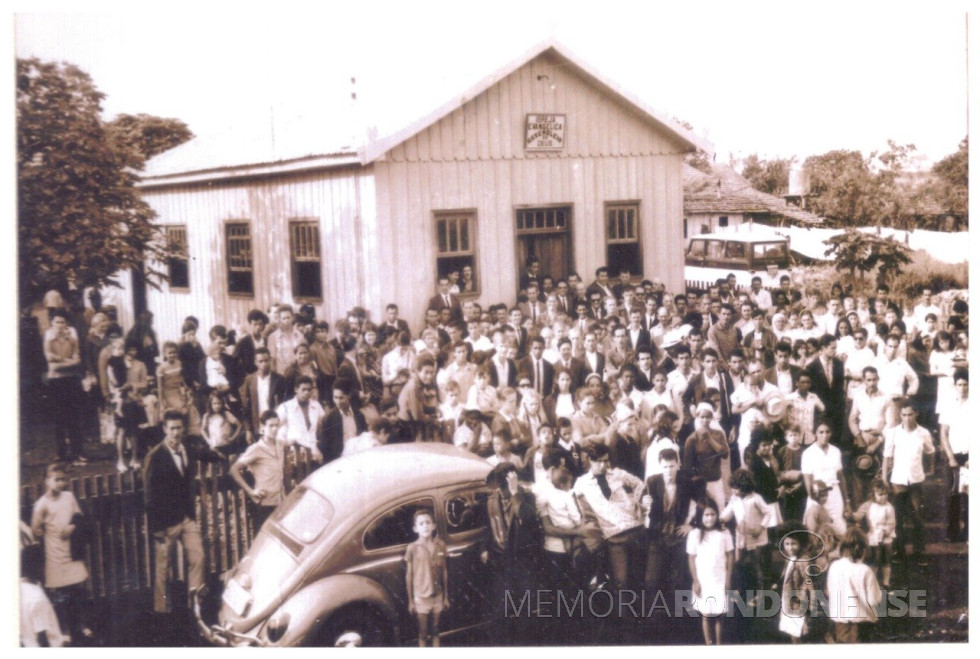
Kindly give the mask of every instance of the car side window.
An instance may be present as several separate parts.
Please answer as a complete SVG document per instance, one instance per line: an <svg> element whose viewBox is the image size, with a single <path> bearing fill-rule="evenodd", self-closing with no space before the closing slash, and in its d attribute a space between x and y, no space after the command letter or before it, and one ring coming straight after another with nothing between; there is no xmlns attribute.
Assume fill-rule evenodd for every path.
<svg viewBox="0 0 980 659"><path fill-rule="evenodd" d="M705 241L701 240L693 240L690 244L688 255L690 257L700 258L704 256L706 247Z"/></svg>
<svg viewBox="0 0 980 659"><path fill-rule="evenodd" d="M383 513L371 523L365 532L363 542L365 550L375 550L407 545L417 538L414 528L414 516L417 510L422 509L434 511L435 503L433 499L427 497L404 503Z"/></svg>
<svg viewBox="0 0 980 659"><path fill-rule="evenodd" d="M731 241L725 244L725 255L727 259L740 260L744 260L745 256L745 243Z"/></svg>
<svg viewBox="0 0 980 659"><path fill-rule="evenodd" d="M485 528L487 524L487 500L489 496L489 491L466 490L450 494L446 497L445 502L447 525L447 531L450 536L458 534Z"/></svg>

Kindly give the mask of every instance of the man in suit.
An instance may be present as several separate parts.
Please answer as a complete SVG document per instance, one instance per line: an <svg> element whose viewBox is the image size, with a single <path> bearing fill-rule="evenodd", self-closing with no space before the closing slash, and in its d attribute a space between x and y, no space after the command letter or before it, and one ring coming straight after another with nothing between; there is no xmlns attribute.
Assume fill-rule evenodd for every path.
<svg viewBox="0 0 980 659"><path fill-rule="evenodd" d="M246 430L246 438L249 444L253 443L254 439L260 436L260 422L261 414L268 410L275 411L280 404L285 401L288 395L283 376L272 370L271 357L269 350L264 347L259 347L255 353L254 362L255 372L247 376L240 390L240 394L242 402L243 418Z"/></svg>
<svg viewBox="0 0 980 659"><path fill-rule="evenodd" d="M573 394L584 384L585 378L588 374L585 364L580 359L573 357L572 344L571 340L567 337L563 337L558 342L559 360L554 364L555 374L556 378L561 371L567 371L571 377L571 390Z"/></svg>
<svg viewBox="0 0 980 659"><path fill-rule="evenodd" d="M364 415L351 405L351 389L349 383L338 380L334 386L332 394L334 407L324 418L317 432L317 445L323 457L324 464L336 459L341 456L346 441L363 433L367 427Z"/></svg>
<svg viewBox="0 0 980 659"><path fill-rule="evenodd" d="M586 377L592 373L596 373L602 376L605 370L605 356L597 350L598 346L598 340L594 330L590 330L583 336L583 343L584 351L581 358L586 369Z"/></svg>
<svg viewBox="0 0 980 659"><path fill-rule="evenodd" d="M429 300L428 309L433 309L440 313L443 308L449 308L452 319L463 321L463 316L462 307L458 297L450 293L450 284L448 276L440 276L438 280L438 294L434 296Z"/></svg>
<svg viewBox="0 0 980 659"><path fill-rule="evenodd" d="M587 289L587 294L591 300L594 293L598 293L601 299L607 297L616 297L612 289L609 284L609 269L604 266L596 269L595 273L596 277L594 281Z"/></svg>
<svg viewBox="0 0 980 659"><path fill-rule="evenodd" d="M391 303L387 305L385 312L385 321L379 325L377 332L377 340L379 345L383 345L390 342L390 346L394 346L398 336L402 331L409 332L408 325L406 321L398 317L399 312L398 305Z"/></svg>
<svg viewBox="0 0 980 659"><path fill-rule="evenodd" d="M648 592L654 593L661 590L668 599L670 591L685 587L689 582L685 568L687 564L686 541L696 509L689 481L685 478L679 478L679 456L673 448L666 448L660 451L658 458L662 473L651 476L646 482L648 493L641 502L644 508L648 510L648 522L647 529L648 551L644 585Z"/></svg>
<svg viewBox="0 0 980 659"><path fill-rule="evenodd" d="M527 377L532 383L532 388L543 398L551 394L554 380L554 366L543 358L545 343L544 339L538 335L531 339L530 354L518 363L518 371L522 377Z"/></svg>
<svg viewBox="0 0 980 659"><path fill-rule="evenodd" d="M635 353L640 346L649 346L651 343L651 336L649 331L643 327L643 311L639 308L634 308L629 311L629 323L627 327L627 333L628 345Z"/></svg>
<svg viewBox="0 0 980 659"><path fill-rule="evenodd" d="M721 425L727 437L731 430L732 424L731 395L734 389L734 385L729 374L725 371L719 370L719 354L711 347L703 349L701 359L702 371L691 376L686 390L682 396L682 401L685 407L685 412L690 412L693 418L694 411L701 402L707 402L715 406L706 396L709 389L717 389L720 393Z"/></svg>
<svg viewBox="0 0 980 659"><path fill-rule="evenodd" d="M775 365L771 368L765 370L763 374L764 379L775 386L785 395L791 394L797 387L797 381L803 369L790 363L792 345L784 340L775 344Z"/></svg>
<svg viewBox="0 0 980 659"><path fill-rule="evenodd" d="M519 292L522 290L527 292L527 288L532 281L536 283L539 281L540 261L537 257L532 256L527 258L526 263L526 270L521 276L519 280Z"/></svg>
<svg viewBox="0 0 980 659"><path fill-rule="evenodd" d="M217 462L223 457L208 447L201 437L184 437L185 428L182 413L169 409L164 415L164 439L147 454L144 463L145 487L144 494L148 529L153 539L155 551L154 594L154 613L167 614L172 610L172 603L166 596L166 583L172 545L177 539L181 540L188 563L188 587L192 595L204 586L204 554L199 526L195 514L195 498L197 469L195 461Z"/></svg>
<svg viewBox="0 0 980 659"><path fill-rule="evenodd" d="M819 397L826 407L825 419L830 425L832 433L832 442L841 447L845 438L843 433L845 421L846 395L846 382L843 362L836 356L837 340L832 334L824 334L820 339L820 351L817 357L807 365L806 372L810 374L812 383L812 391Z"/></svg>
<svg viewBox="0 0 980 659"><path fill-rule="evenodd" d="M249 325L249 333L242 337L236 344L233 357L237 364L237 370L244 377L256 372L255 356L257 348L265 347L265 329L269 321L268 315L258 309L252 309L246 318Z"/></svg>
<svg viewBox="0 0 980 659"><path fill-rule="evenodd" d="M523 326L524 320L523 312L519 306L514 306L509 311L508 321L510 326L514 331L517 344L518 358L523 358L527 352L528 333L527 329Z"/></svg>
<svg viewBox="0 0 980 659"><path fill-rule="evenodd" d="M559 311L574 320L577 316L575 306L576 299L570 294L568 283L562 279L556 282L556 298L558 302L558 307Z"/></svg>
<svg viewBox="0 0 980 659"><path fill-rule="evenodd" d="M531 320L535 326L542 324L546 309L544 305L538 301L538 291L537 284L532 281L528 286L527 291L527 301L519 303L517 306L521 311L523 318Z"/></svg>
<svg viewBox="0 0 980 659"><path fill-rule="evenodd" d="M507 355L512 350L517 351L516 339L506 340L501 332L500 342L493 355L489 360L489 384L498 389L505 387L514 387L518 377L518 367L514 360Z"/></svg>

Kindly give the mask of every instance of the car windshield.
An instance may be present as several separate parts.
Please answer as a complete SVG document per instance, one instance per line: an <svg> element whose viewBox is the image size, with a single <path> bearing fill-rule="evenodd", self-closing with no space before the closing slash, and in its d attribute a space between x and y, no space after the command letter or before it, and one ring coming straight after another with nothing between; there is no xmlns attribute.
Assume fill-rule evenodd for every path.
<svg viewBox="0 0 980 659"><path fill-rule="evenodd" d="M302 486L289 496L278 513L278 525L291 537L305 544L311 543L315 541L333 518L334 510L330 503L318 493Z"/></svg>

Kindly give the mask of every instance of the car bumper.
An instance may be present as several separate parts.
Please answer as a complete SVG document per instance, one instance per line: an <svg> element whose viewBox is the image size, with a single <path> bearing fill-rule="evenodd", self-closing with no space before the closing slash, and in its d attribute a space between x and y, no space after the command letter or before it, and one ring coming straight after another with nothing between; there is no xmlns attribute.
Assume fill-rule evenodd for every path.
<svg viewBox="0 0 980 659"><path fill-rule="evenodd" d="M253 634L244 634L216 624L210 626L203 618L201 612L201 591L196 591L193 596L193 612L198 629L202 636L212 645L237 647L242 646L269 646L268 642Z"/></svg>

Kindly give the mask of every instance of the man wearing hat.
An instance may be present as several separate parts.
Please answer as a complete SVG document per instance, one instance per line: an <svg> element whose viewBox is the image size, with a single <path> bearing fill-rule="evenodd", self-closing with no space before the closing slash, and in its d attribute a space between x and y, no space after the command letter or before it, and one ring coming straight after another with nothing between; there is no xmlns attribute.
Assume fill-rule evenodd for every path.
<svg viewBox="0 0 980 659"><path fill-rule="evenodd" d="M864 387L855 390L851 412L848 420L849 426L854 438L853 455L856 478L852 479L853 501L864 501L871 481L876 474L878 462L876 457L880 455L883 442L883 434L886 424L885 414L891 399L878 388L879 378L877 368L867 365L863 370Z"/></svg>

